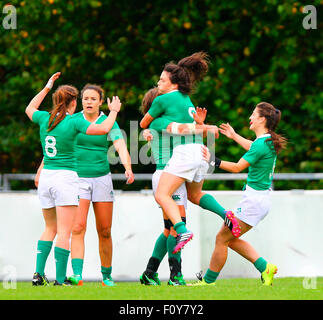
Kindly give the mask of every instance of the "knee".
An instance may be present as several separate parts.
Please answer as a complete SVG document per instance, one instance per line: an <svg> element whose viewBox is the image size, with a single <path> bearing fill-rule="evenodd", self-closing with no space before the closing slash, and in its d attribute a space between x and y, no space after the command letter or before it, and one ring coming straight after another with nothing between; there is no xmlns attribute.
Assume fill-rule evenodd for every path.
<svg viewBox="0 0 323 320"><path fill-rule="evenodd" d="M97 229L98 235L101 238L110 239L111 237L111 228L107 227L103 228L99 228Z"/></svg>
<svg viewBox="0 0 323 320"><path fill-rule="evenodd" d="M163 203L164 196L162 194L158 193L155 194L155 199L158 204L161 205L162 201Z"/></svg>
<svg viewBox="0 0 323 320"><path fill-rule="evenodd" d="M78 223L74 225L72 230L72 234L75 235L84 235L86 230L86 224Z"/></svg>
<svg viewBox="0 0 323 320"><path fill-rule="evenodd" d="M188 195L188 200L194 204L199 205L200 199L201 197L199 193L196 194L188 192L187 197Z"/></svg>
<svg viewBox="0 0 323 320"><path fill-rule="evenodd" d="M215 243L217 244L215 245L227 245L228 247L229 241L226 241L226 239L221 232L217 234Z"/></svg>
<svg viewBox="0 0 323 320"><path fill-rule="evenodd" d="M56 226L50 227L47 226L44 233L45 233L47 237L54 239L56 237L57 233L57 228Z"/></svg>
<svg viewBox="0 0 323 320"><path fill-rule="evenodd" d="M158 204L161 205L164 203L165 203L165 201L173 199L171 197L171 196L166 193L158 192L156 192L155 195L155 199Z"/></svg>

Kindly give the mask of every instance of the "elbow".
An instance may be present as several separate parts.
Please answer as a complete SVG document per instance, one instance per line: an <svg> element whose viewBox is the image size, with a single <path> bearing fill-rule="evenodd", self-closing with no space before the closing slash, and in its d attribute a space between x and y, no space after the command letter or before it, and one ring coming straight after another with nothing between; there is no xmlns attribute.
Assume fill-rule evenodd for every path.
<svg viewBox="0 0 323 320"><path fill-rule="evenodd" d="M241 168L237 165L233 167L235 168L232 170L234 170L233 173L239 173L244 169Z"/></svg>
<svg viewBox="0 0 323 320"><path fill-rule="evenodd" d="M28 115L30 107L29 104L25 109L25 113Z"/></svg>
<svg viewBox="0 0 323 320"><path fill-rule="evenodd" d="M146 129L148 127L144 120L143 119L140 123L140 127L143 129Z"/></svg>
<svg viewBox="0 0 323 320"><path fill-rule="evenodd" d="M225 169L226 168L221 168L221 164L220 163L220 168L230 172L233 173L239 173L241 171L239 167L236 165L232 165L229 167Z"/></svg>

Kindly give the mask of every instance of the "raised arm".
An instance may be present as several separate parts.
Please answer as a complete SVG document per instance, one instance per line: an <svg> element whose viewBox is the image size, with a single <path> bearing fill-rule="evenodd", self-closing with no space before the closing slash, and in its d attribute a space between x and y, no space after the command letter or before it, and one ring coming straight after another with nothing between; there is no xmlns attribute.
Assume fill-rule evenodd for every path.
<svg viewBox="0 0 323 320"><path fill-rule="evenodd" d="M121 106L122 105L118 96L113 96L112 101L108 98L107 101L110 112L107 118L100 124L91 123L86 132L86 134L91 135L100 135L107 134L111 129L116 119L117 115L120 110Z"/></svg>
<svg viewBox="0 0 323 320"><path fill-rule="evenodd" d="M252 141L245 138L244 138L235 132L235 130L231 127L229 123L224 123L220 125L219 129L220 133L226 136L231 139L232 139L240 145L246 150L249 150L252 143Z"/></svg>
<svg viewBox="0 0 323 320"><path fill-rule="evenodd" d="M58 72L51 76L46 85L30 102L26 108L25 111L30 120L32 120L32 117L35 111L38 111L38 109L40 105L46 96L53 86L54 82L58 79L61 73L62 72Z"/></svg>

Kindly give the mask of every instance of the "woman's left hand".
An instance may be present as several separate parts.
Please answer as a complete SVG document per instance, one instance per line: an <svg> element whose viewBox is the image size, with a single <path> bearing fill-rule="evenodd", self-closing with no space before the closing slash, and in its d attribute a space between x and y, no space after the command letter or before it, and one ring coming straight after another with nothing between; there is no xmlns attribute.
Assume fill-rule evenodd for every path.
<svg viewBox="0 0 323 320"><path fill-rule="evenodd" d="M153 136L150 131L149 129L145 129L143 132L143 137L146 141L150 141L153 140Z"/></svg>
<svg viewBox="0 0 323 320"><path fill-rule="evenodd" d="M207 113L207 109L205 108L196 107L196 113L193 113L193 118L197 124L203 125L202 124L204 123Z"/></svg>
<svg viewBox="0 0 323 320"><path fill-rule="evenodd" d="M204 160L209 163L211 156L209 149L206 146L202 145L201 148L203 160Z"/></svg>
<svg viewBox="0 0 323 320"><path fill-rule="evenodd" d="M125 176L127 179L126 185L127 184L132 184L134 181L134 175L132 171L132 170L129 169L125 171Z"/></svg>

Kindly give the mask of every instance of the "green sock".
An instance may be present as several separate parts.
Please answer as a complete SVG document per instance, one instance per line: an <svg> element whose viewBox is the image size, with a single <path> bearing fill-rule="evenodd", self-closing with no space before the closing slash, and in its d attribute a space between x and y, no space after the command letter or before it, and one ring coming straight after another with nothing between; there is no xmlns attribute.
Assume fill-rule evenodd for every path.
<svg viewBox="0 0 323 320"><path fill-rule="evenodd" d="M177 252L179 253L173 254L172 252L176 244L176 238L171 235L169 235L167 239L167 244L168 258L175 258L179 263L181 260L181 251Z"/></svg>
<svg viewBox="0 0 323 320"><path fill-rule="evenodd" d="M201 197L199 205L202 208L213 212L220 216L224 221L225 218L226 210L218 203L214 197L209 194L206 194Z"/></svg>
<svg viewBox="0 0 323 320"><path fill-rule="evenodd" d="M39 240L37 244L37 249L36 268L36 272L37 272L42 276L44 276L44 271L47 259L52 247L53 242L51 241L47 241Z"/></svg>
<svg viewBox="0 0 323 320"><path fill-rule="evenodd" d="M63 283L65 281L68 259L70 251L59 247L55 247L54 252L55 259L56 265L56 279L59 283Z"/></svg>
<svg viewBox="0 0 323 320"><path fill-rule="evenodd" d="M219 274L219 272L215 272L209 269L208 269L204 277L203 277L206 283L211 283L215 282Z"/></svg>
<svg viewBox="0 0 323 320"><path fill-rule="evenodd" d="M153 257L161 261L162 261L167 252L167 237L162 233L158 238L155 243L154 249L152 254L152 258Z"/></svg>
<svg viewBox="0 0 323 320"><path fill-rule="evenodd" d="M83 265L83 261L84 261L83 259L75 258L71 260L72 266L73 271L74 275L80 275L82 279Z"/></svg>
<svg viewBox="0 0 323 320"><path fill-rule="evenodd" d="M257 259L254 263L254 265L259 272L261 273L265 271L266 270L267 262L266 260L261 257Z"/></svg>
<svg viewBox="0 0 323 320"><path fill-rule="evenodd" d="M184 221L183 223L182 221L174 225L174 228L177 233L177 234L182 233L188 232L187 231Z"/></svg>
<svg viewBox="0 0 323 320"><path fill-rule="evenodd" d="M101 266L101 272L103 277L103 281L104 280L111 277L112 270L112 266L108 268Z"/></svg>

